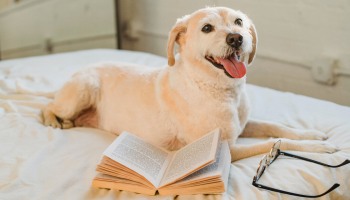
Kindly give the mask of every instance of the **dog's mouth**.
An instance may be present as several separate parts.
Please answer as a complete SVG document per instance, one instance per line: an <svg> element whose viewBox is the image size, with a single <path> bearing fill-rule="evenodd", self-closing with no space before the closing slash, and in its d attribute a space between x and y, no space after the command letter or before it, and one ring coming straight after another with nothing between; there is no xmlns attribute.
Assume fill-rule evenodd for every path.
<svg viewBox="0 0 350 200"><path fill-rule="evenodd" d="M216 67L220 69L223 69L226 75L231 78L242 78L246 73L246 67L244 63L239 61L240 56L238 51L237 51L225 58L216 57L214 56L210 56L206 55L205 58Z"/></svg>

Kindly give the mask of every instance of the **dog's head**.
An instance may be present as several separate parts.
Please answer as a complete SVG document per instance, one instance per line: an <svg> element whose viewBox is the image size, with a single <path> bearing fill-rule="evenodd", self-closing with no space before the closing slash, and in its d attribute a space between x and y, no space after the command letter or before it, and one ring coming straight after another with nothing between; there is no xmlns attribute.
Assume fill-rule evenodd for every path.
<svg viewBox="0 0 350 200"><path fill-rule="evenodd" d="M255 28L251 20L242 12L223 7L214 7L199 10L190 15L185 16L179 19L170 32L167 50L168 60L168 66L174 66L175 60L173 51L175 42L180 45L179 52L181 57L191 62L199 63L202 69L216 75L214 76L222 75L229 79L238 78L242 78L246 73L246 67L244 63L244 57L248 56L248 65L252 62L255 56L257 45L257 36Z"/></svg>

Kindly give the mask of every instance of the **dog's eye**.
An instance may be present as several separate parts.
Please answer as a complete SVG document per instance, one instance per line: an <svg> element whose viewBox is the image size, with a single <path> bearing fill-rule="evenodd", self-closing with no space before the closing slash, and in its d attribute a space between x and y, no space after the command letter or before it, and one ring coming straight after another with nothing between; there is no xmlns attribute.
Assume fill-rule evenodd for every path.
<svg viewBox="0 0 350 200"><path fill-rule="evenodd" d="M202 28L202 32L207 33L211 32L213 30L213 26L209 24L207 24Z"/></svg>
<svg viewBox="0 0 350 200"><path fill-rule="evenodd" d="M241 26L243 25L242 19L238 18L235 20L235 24Z"/></svg>

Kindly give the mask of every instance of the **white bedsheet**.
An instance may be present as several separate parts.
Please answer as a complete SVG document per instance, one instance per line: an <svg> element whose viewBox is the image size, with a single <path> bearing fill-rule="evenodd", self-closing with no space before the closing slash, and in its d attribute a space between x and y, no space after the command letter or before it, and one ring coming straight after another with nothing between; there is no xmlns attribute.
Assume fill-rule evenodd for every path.
<svg viewBox="0 0 350 200"><path fill-rule="evenodd" d="M74 128L67 130L55 129L43 126L43 122L40 109L52 99L54 94L72 74L89 63L113 60L131 62L157 67L162 66L168 61L164 58L144 53L101 49L19 59L0 62L0 200L47 199L121 199L171 199L176 197L150 196L123 191L91 188L91 182L96 172L94 171L102 153L117 136L102 130L87 128ZM338 164L346 159L350 159L350 108L332 103L289 93L284 93L273 90L252 85L247 86L251 103L253 107L251 116L255 118L274 121L290 126L302 129L315 129L325 132L329 137L328 141L340 147L341 151L334 154L322 154L299 152L293 153L331 164ZM260 183L289 191L312 195L324 192L335 183L340 183L340 187L321 199L350 199L350 165L335 169L331 169L296 159L280 156L266 171L259 181ZM240 160L231 164L228 192L223 195L193 195L177 196L178 199L241 199L247 200L260 199L303 199L295 197L257 189L251 183L262 155L252 157ZM264 139L247 139L241 138L238 143L253 143Z"/></svg>

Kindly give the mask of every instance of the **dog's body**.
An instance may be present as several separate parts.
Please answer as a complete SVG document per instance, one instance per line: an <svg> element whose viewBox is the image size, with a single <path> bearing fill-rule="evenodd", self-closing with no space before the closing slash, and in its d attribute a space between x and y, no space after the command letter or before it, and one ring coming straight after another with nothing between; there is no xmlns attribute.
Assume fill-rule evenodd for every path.
<svg viewBox="0 0 350 200"><path fill-rule="evenodd" d="M282 142L282 149L318 152L337 152L337 147L325 141L310 141L314 140L323 140L327 138L325 134L318 131L298 130L286 127L275 123L252 120L248 120L250 108L245 88L245 66L239 60L249 56L248 63L253 61L255 54L257 42L256 32L253 24L243 13L226 8L206 8L178 20L169 36L168 49L169 66L157 69L125 63L103 63L88 67L75 74L70 81L65 84L53 101L47 105L43 112L46 124L54 127L69 128L73 126L88 126L103 129L117 134L126 131L171 150L178 149L220 126L222 133L222 139L229 141L231 150L232 160L235 160L266 152L271 148L274 140L254 145L243 146L235 144L237 136L252 137L267 136L289 138ZM179 44L180 48L175 61L173 50L175 41ZM56 116L62 119L62 123L57 122ZM310 139L304 142L294 140ZM230 59L232 63L226 64Z"/></svg>

